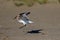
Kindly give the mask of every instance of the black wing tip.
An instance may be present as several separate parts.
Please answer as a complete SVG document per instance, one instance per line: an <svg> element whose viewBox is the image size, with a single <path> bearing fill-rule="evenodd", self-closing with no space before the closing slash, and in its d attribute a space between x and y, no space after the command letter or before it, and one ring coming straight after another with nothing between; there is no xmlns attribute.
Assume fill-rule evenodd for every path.
<svg viewBox="0 0 60 40"><path fill-rule="evenodd" d="M24 14L25 13L21 13L19 14L20 16Z"/></svg>
<svg viewBox="0 0 60 40"><path fill-rule="evenodd" d="M26 16L27 15L31 13L32 12L27 12Z"/></svg>
<svg viewBox="0 0 60 40"><path fill-rule="evenodd" d="M24 14L28 15L29 14L32 12L23 13L25 12L19 14L20 16Z"/></svg>

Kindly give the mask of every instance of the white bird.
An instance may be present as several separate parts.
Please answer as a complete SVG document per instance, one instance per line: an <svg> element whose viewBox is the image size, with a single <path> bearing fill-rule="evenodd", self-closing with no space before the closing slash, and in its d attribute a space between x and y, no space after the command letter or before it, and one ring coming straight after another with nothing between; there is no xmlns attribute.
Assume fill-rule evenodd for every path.
<svg viewBox="0 0 60 40"><path fill-rule="evenodd" d="M18 22L23 24L25 26L19 27L21 28L25 27L27 24L34 23L28 18L28 14L29 16L30 12L25 13L27 12L23 13L21 13L14 18L15 20L16 18Z"/></svg>

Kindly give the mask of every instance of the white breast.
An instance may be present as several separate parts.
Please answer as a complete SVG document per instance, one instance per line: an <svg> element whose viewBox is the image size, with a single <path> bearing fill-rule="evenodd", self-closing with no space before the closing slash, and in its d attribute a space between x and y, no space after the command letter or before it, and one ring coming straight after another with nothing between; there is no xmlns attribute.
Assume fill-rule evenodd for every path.
<svg viewBox="0 0 60 40"><path fill-rule="evenodd" d="M19 23L23 23L24 25L27 24L26 22L22 20L18 20Z"/></svg>

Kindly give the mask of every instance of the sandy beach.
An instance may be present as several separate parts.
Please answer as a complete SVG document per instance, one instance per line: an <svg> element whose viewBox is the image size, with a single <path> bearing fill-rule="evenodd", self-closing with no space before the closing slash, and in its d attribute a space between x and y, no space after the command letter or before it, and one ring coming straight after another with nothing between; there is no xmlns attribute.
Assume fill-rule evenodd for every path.
<svg viewBox="0 0 60 40"><path fill-rule="evenodd" d="M60 4L49 3L47 4L40 5L37 3L31 7L27 7L26 5L20 7L16 7L13 3L12 1L0 0L0 40L60 40ZM22 12L26 12L24 11L30 11L31 13L29 16L29 18L33 21L35 22L32 24L26 25L28 26L21 29L18 28L22 26L23 25L19 23L15 20L12 19L18 14ZM37 29L44 29L40 32L42 33L40 33L33 34L27 33L27 31L32 30L36 30ZM45 35L42 34L43 32L44 34Z"/></svg>

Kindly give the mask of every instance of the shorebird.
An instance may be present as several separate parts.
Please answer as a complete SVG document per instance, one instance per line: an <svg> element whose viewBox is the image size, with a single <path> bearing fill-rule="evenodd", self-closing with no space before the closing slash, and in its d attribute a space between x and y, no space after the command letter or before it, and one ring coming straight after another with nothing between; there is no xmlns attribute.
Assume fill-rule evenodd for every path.
<svg viewBox="0 0 60 40"><path fill-rule="evenodd" d="M28 24L34 23L29 19L28 15L31 13L29 12L23 12L25 13L21 13L14 18L15 20L16 18L18 22L23 24L24 25L19 28L27 27L25 26Z"/></svg>

